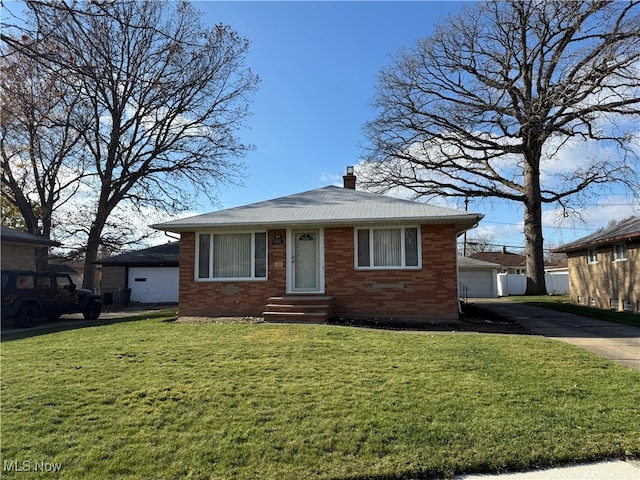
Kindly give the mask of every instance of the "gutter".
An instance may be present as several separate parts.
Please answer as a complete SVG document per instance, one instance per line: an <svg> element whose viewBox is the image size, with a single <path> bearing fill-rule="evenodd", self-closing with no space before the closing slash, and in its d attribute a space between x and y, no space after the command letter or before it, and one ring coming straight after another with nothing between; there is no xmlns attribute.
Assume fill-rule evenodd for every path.
<svg viewBox="0 0 640 480"><path fill-rule="evenodd" d="M553 253L565 253L577 251L600 246L613 244L615 243L640 241L640 233L635 234L627 234L604 238L604 239L587 242L584 242L576 244L569 244L566 246L550 250Z"/></svg>
<svg viewBox="0 0 640 480"><path fill-rule="evenodd" d="M392 217L370 218L324 219L299 219L268 221L252 221L246 222L238 221L218 223L213 222L185 223L173 224L173 222L149 225L149 227L159 230L176 233L196 231L214 228L222 229L227 228L280 228L288 226L322 226L326 227L337 226L401 224L415 223L429 225L445 224L468 225L457 231L457 236L477 226L484 215L479 214L463 215L432 217Z"/></svg>
<svg viewBox="0 0 640 480"><path fill-rule="evenodd" d="M457 242L456 244L456 282L458 310L460 316L463 312L462 305L461 303L459 275L459 260L460 256L457 251ZM477 227L479 222L485 215L478 214L476 215L477 221L475 224L464 230L457 233L456 239L460 237L463 234L472 229Z"/></svg>

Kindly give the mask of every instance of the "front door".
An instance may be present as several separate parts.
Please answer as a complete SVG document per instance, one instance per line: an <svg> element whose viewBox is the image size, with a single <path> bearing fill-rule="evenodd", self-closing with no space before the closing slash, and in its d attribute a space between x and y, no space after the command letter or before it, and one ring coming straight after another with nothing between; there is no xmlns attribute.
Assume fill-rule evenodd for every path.
<svg viewBox="0 0 640 480"><path fill-rule="evenodd" d="M293 292L321 292L320 265L320 234L319 230L297 230L292 232L291 273L292 277L291 288Z"/></svg>

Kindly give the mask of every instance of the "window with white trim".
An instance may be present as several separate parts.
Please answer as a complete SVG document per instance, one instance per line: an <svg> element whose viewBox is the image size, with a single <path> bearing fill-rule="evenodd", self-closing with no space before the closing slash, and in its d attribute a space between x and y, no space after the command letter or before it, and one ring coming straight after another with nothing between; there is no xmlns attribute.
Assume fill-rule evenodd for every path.
<svg viewBox="0 0 640 480"><path fill-rule="evenodd" d="M419 229L415 227L386 228L356 228L355 250L356 268L361 269L410 269L421 268L420 242Z"/></svg>
<svg viewBox="0 0 640 480"><path fill-rule="evenodd" d="M588 264L597 264L598 262L597 252L597 248L589 248L587 251L587 256Z"/></svg>
<svg viewBox="0 0 640 480"><path fill-rule="evenodd" d="M198 233L196 244L196 277L200 280L242 280L267 279L267 232L244 232L242 233Z"/></svg>
<svg viewBox="0 0 640 480"><path fill-rule="evenodd" d="M617 244L613 246L613 251L614 261L622 261L627 260L627 248L626 244L622 243L624 244Z"/></svg>

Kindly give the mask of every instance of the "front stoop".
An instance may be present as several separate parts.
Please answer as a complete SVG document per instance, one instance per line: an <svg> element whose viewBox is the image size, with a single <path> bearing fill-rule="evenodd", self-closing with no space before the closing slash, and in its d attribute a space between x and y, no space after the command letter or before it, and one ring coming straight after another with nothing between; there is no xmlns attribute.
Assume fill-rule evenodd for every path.
<svg viewBox="0 0 640 480"><path fill-rule="evenodd" d="M309 323L324 323L333 315L333 309L334 297L330 296L316 295L287 295L276 297L270 297L266 306L263 315L264 321L269 322L286 322Z"/></svg>

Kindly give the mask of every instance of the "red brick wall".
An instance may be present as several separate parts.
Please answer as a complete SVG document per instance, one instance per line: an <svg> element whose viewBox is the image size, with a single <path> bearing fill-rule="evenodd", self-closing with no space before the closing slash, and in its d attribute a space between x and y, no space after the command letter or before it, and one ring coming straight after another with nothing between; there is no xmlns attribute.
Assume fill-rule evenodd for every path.
<svg viewBox="0 0 640 480"><path fill-rule="evenodd" d="M354 229L350 227L325 229L325 243L326 259L325 268L326 294L335 297L334 314L342 316L387 318L391 317L430 320L449 320L457 318L456 239L454 226L436 225L423 225L421 229L422 255L422 270L374 270L370 271L354 270Z"/></svg>
<svg viewBox="0 0 640 480"><path fill-rule="evenodd" d="M354 270L354 227L325 228L325 293L335 297L335 314L341 316L391 318L408 318L428 320L449 320L457 318L456 237L453 225L423 225L421 229L422 270L386 270L370 271ZM269 297L283 295L286 291L286 230L268 230L268 280L245 282L194 282L195 254L195 233L183 233L181 237L180 260L180 316L259 316L263 311ZM273 244L274 235L280 235L284 243Z"/></svg>
<svg viewBox="0 0 640 480"><path fill-rule="evenodd" d="M267 281L217 282L195 282L195 232L181 233L180 258L179 301L179 315L184 316L260 316L263 311L269 297L284 294L286 289L286 253L285 248L286 230L268 230L268 277ZM273 240L276 235L280 235L283 240L282 244L274 245Z"/></svg>

